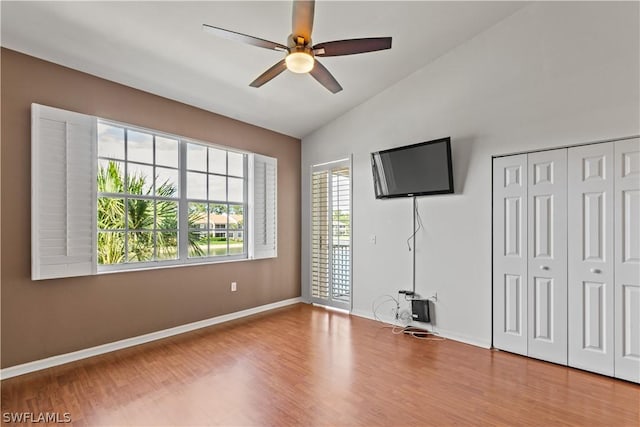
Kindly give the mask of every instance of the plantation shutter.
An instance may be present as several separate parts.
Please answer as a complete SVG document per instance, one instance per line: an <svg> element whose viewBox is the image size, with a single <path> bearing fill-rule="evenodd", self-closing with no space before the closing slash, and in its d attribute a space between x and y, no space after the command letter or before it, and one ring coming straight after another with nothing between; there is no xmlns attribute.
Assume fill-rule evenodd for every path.
<svg viewBox="0 0 640 427"><path fill-rule="evenodd" d="M329 191L328 183L329 179L329 171L324 170L322 171L313 172L312 177L312 247L311 270L312 275L311 280L311 294L313 298L327 299L329 296Z"/></svg>
<svg viewBox="0 0 640 427"><path fill-rule="evenodd" d="M350 309L351 297L351 203L350 193L351 189L350 164L349 159L329 164L317 166L312 172L312 202L311 212L312 216L311 257L311 294L313 302L346 309Z"/></svg>
<svg viewBox="0 0 640 427"><path fill-rule="evenodd" d="M331 279L331 300L346 303L350 303L351 277L351 206L350 191L351 183L349 166L340 166L332 168L330 176L331 190Z"/></svg>
<svg viewBox="0 0 640 427"><path fill-rule="evenodd" d="M250 184L252 187L252 201L250 210L252 213L252 234L253 238L250 250L250 258L255 259L277 257L277 159L265 156L253 154L253 175Z"/></svg>
<svg viewBox="0 0 640 427"><path fill-rule="evenodd" d="M94 117L32 103L32 183L32 279L36 280L96 274L96 157L95 153L96 121Z"/></svg>

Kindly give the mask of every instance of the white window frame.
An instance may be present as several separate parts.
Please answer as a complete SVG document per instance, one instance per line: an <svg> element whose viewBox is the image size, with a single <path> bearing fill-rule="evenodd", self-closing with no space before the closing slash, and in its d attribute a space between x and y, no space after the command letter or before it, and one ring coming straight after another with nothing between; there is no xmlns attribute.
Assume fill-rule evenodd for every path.
<svg viewBox="0 0 640 427"><path fill-rule="evenodd" d="M97 272L115 272L136 269L153 268L181 264L180 256L178 259L141 262L126 262L115 264L97 264ZM96 197L122 198L125 204L125 215L123 232L126 240L129 230L130 232L127 216L127 199L141 199L152 200L155 202L164 200L173 201L178 203L178 217L179 221L181 217L180 208L180 198L174 198L170 199L166 198L158 197L154 195L150 196L131 194L126 191L122 193L102 193L96 192ZM177 140L180 148L180 139L173 135L152 130L115 121L97 118L97 124L103 124L116 127L121 128L125 131L125 140L127 131L131 131L151 134L154 138L158 136ZM96 134L96 156L98 163L102 160L114 160L123 163L124 167L123 172L126 180L128 164L140 164L154 168L157 166L155 156L155 150L152 164L138 162L129 160L126 153L128 149L126 142L124 148L125 158L119 159L102 158L97 155L97 148L99 136L100 135ZM179 174L179 181L180 195L182 189L180 157L177 169ZM180 235L181 225L180 221L177 226L178 240L178 251L180 251ZM125 259L127 256L127 247L125 244ZM96 235L102 230L96 228Z"/></svg>
<svg viewBox="0 0 640 427"><path fill-rule="evenodd" d="M89 116L32 103L32 279L35 280L137 270L248 260L277 257L277 159L242 150L183 137L121 122ZM178 202L178 224L179 259L165 260L104 265L97 265L97 201L98 195L96 183L98 157L96 128L98 120L107 124L178 140L180 149L179 165L180 195ZM246 155L245 165L243 210L244 222L243 230L244 246L242 254L188 258L188 207L186 195L186 143L198 144ZM43 244L49 232L38 214L44 195L54 190L62 194L68 193L68 179L57 182L42 178L46 173L41 172L43 157L40 152L51 142L49 137L41 131L43 120L47 120L47 116L53 116L60 126L72 120L83 120L92 136L75 142L67 136L67 147L72 140L74 149L91 158L90 172L83 178L93 186L90 198L86 195L84 202L91 210L92 225L91 229L92 249L90 254L84 249L85 255L90 261L84 260L82 268L70 266L75 258L69 256L69 252L52 268L43 268ZM61 213L55 219L60 230L68 230L76 226L68 215L66 203L61 203ZM69 158L65 157L61 162L60 168L62 175L70 169ZM266 227L258 237L254 228L256 221ZM258 174L252 169L260 165L268 174ZM255 188L263 189L266 193L258 198L254 193ZM75 234L84 235L88 232L86 226L84 231L74 230ZM64 138L57 143L64 149ZM64 251L64 247L69 247L68 243L58 250Z"/></svg>
<svg viewBox="0 0 640 427"><path fill-rule="evenodd" d="M248 160L252 153L223 146L190 139L183 138L178 140L180 141L180 168L179 166L181 184L180 191L179 218L179 225L180 229L186 230L186 237L179 239L179 253L184 255L184 263L189 264L199 264L212 262L231 261L247 259L249 256L248 241L244 240L243 249L243 253L221 256L209 256L194 258L188 258L188 232L190 231L188 227L188 203L192 202L210 204L226 204L227 206L231 204L236 205L240 203L233 203L228 200L228 180L227 183L227 200L223 202L210 199L205 200L201 199L191 199L187 197L186 186L188 169L186 161L187 157L187 144L195 144L241 154L245 154L243 170L243 190L244 200L242 201L243 211L243 215L246 219L249 209L249 201L250 195L248 192L249 187ZM222 232L229 233L229 221L227 216L227 227L223 229L208 228L209 232ZM247 230L247 222L244 218L244 223L243 232ZM238 178L235 176L226 174L226 177ZM228 156L227 158L227 169L228 167ZM210 173L207 170L207 177Z"/></svg>
<svg viewBox="0 0 640 427"><path fill-rule="evenodd" d="M245 217L248 210L248 175L247 160L253 153L224 146L201 141L112 120L98 119L98 122L124 129L177 140L179 145L178 171L179 175L179 197L172 200L178 203L178 258L171 260L159 260L136 262L126 262L117 264L97 265L97 272L116 272L130 270L161 268L167 266L174 266L194 264L205 264L248 259L248 241L244 242L242 254L218 256L188 257L188 235L189 231L188 222L188 202L230 204L228 201L222 202L187 198L186 184L187 180L187 172L191 171L187 167L187 144L194 144L218 149L227 152L239 153L245 155L243 185L244 200L242 202ZM122 195L114 194L108 196L116 197L120 196L124 199L143 199L164 200L163 198L154 196L142 196L123 193ZM125 221L125 234L129 231L127 223ZM120 160L125 164L130 161Z"/></svg>

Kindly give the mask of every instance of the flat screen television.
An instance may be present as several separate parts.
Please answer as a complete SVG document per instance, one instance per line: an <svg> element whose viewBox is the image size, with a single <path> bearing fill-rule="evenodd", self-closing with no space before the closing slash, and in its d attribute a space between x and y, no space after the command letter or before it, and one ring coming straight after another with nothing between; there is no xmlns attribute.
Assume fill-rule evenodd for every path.
<svg viewBox="0 0 640 427"><path fill-rule="evenodd" d="M371 153L371 158L376 198L380 199L398 197L408 197L454 193L450 137Z"/></svg>

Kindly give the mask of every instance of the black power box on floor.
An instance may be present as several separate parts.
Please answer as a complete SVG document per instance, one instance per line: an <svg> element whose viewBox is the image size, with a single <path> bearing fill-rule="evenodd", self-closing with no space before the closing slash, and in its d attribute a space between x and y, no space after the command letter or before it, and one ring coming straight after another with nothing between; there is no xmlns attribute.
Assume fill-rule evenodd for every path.
<svg viewBox="0 0 640 427"><path fill-rule="evenodd" d="M412 320L420 322L430 323L429 300L425 299L414 299L411 301L412 307Z"/></svg>

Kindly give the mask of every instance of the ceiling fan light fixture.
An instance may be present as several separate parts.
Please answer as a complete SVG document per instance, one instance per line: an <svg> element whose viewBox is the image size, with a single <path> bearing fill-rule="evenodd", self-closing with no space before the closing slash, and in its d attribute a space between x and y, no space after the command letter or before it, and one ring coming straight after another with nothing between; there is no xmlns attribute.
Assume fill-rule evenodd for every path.
<svg viewBox="0 0 640 427"><path fill-rule="evenodd" d="M250 83L251 87L257 88L272 80L287 69L294 73L304 74L309 73L315 80L332 93L337 93L343 89L333 76L315 57L323 57L344 56L390 49L392 37L374 37L329 41L314 45L311 38L314 18L315 0L293 0L292 17L292 33L287 37L286 46L275 42L209 25L203 23L203 29L216 36L266 49L282 52L286 52L285 56Z"/></svg>
<svg viewBox="0 0 640 427"><path fill-rule="evenodd" d="M285 61L287 67L291 72L298 73L308 73L313 69L314 65L314 60L313 56L308 53L299 51L297 52L292 52L286 56Z"/></svg>

